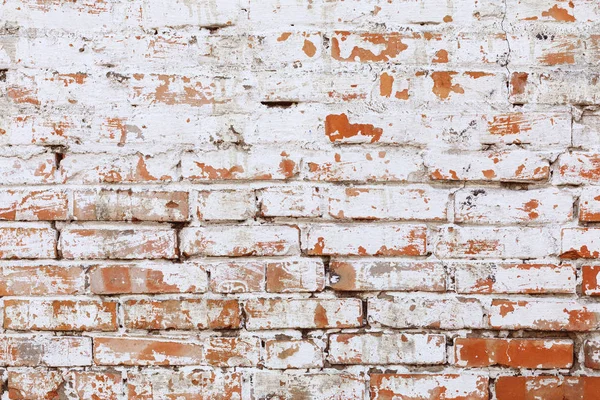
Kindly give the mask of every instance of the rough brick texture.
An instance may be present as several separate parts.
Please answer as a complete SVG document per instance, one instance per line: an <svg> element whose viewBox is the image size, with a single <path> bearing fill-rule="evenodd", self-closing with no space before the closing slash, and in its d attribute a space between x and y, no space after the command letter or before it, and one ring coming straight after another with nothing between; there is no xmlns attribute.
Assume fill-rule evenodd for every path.
<svg viewBox="0 0 600 400"><path fill-rule="evenodd" d="M600 400L600 1L591 0L0 0L0 400Z"/></svg>

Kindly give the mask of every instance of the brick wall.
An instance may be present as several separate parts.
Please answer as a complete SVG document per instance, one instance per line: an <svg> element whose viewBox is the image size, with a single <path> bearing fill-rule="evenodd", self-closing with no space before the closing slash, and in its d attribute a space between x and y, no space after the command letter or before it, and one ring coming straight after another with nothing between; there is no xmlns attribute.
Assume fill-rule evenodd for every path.
<svg viewBox="0 0 600 400"><path fill-rule="evenodd" d="M180 400L393 400L600 400L600 302L600 186L600 7L594 0L5 0L0 3L0 387L1 399Z"/></svg>

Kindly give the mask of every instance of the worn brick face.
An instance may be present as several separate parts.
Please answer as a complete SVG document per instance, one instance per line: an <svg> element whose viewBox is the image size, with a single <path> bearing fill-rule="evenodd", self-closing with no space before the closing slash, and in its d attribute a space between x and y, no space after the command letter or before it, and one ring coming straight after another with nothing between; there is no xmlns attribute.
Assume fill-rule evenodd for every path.
<svg viewBox="0 0 600 400"><path fill-rule="evenodd" d="M270 299L256 299L248 300L244 306L247 320L245 325L249 329L277 329L297 327L307 329L342 328L347 327L360 327L363 322L362 303L357 299Z"/></svg>
<svg viewBox="0 0 600 400"><path fill-rule="evenodd" d="M242 226L220 225L216 226L193 228L185 228L180 232L181 249L184 254L190 256L198 255L211 256L228 256L232 257L249 256L274 256L295 255L299 253L299 233L297 228L293 226Z"/></svg>
<svg viewBox="0 0 600 400"><path fill-rule="evenodd" d="M391 296L387 298L377 298L369 299L367 308L369 320L375 324L395 328L423 328L446 329L481 328L486 327L483 320L484 314L483 306L478 299L456 297L446 298L426 297L422 296L416 297Z"/></svg>
<svg viewBox="0 0 600 400"><path fill-rule="evenodd" d="M570 368L573 362L573 345L572 341L523 339L493 339L459 338L455 340L456 362L458 366L481 367L497 365L516 368L530 368L534 369L553 368Z"/></svg>
<svg viewBox="0 0 600 400"><path fill-rule="evenodd" d="M240 327L241 323L240 307L237 300L198 299L180 300L143 300L129 300L124 303L125 321L125 327L133 329L177 329L181 330L190 329L235 329Z"/></svg>
<svg viewBox="0 0 600 400"><path fill-rule="evenodd" d="M323 350L318 344L311 340L276 340L269 340L265 342L265 363L269 368L276 369L311 368L318 368L323 366Z"/></svg>
<svg viewBox="0 0 600 400"><path fill-rule="evenodd" d="M600 5L595 0L0 0L0 399L15 400L596 400L600 398L600 126Z"/></svg>
<svg viewBox="0 0 600 400"><path fill-rule="evenodd" d="M370 388L371 398L376 400L380 400L392 398L407 398L432 400L442 398L453 400L467 399L472 400L484 400L488 399L488 380L487 376L470 374L454 374L371 374Z"/></svg>
<svg viewBox="0 0 600 400"><path fill-rule="evenodd" d="M1 349L0 354L0 363L2 366L15 367L29 367L46 366L51 367L70 366L84 366L91 365L92 349L92 339L85 337L75 337L63 336L59 337L37 336L5 335L7 336L0 336Z"/></svg>
<svg viewBox="0 0 600 400"><path fill-rule="evenodd" d="M171 259L176 257L176 231L163 226L157 227L139 225L131 226L126 225L114 226L108 226L102 225L98 226L77 225L65 227L62 231L59 245L64 257L68 259L147 259L164 258Z"/></svg>
<svg viewBox="0 0 600 400"><path fill-rule="evenodd" d="M425 255L426 249L426 225L387 225L367 226L353 225L349 226L341 225L316 225L308 229L304 246L309 255L342 255L397 256L416 256Z"/></svg>
<svg viewBox="0 0 600 400"><path fill-rule="evenodd" d="M208 284L208 279L205 267L201 263L189 262L179 264L171 263L149 262L145 261L137 263L117 263L105 265L93 265L87 270L90 282L90 289L92 293L103 295L118 294L151 294L174 293L201 293L206 291Z"/></svg>
<svg viewBox="0 0 600 400"><path fill-rule="evenodd" d="M115 331L117 327L117 302L82 299L75 297L70 299L48 300L11 299L4 302L4 329L25 331L30 330L55 331Z"/></svg>
<svg viewBox="0 0 600 400"><path fill-rule="evenodd" d="M129 395L128 400L160 399L167 396L195 398L201 400L215 399L220 400L240 400L242 388L242 374L238 372L221 372L220 370L190 369L175 371L163 369L145 369L141 371L130 370L127 375L127 387Z"/></svg>
<svg viewBox="0 0 600 400"><path fill-rule="evenodd" d="M329 349L329 361L333 364L411 364L415 365L430 364L440 364L445 362L445 337L441 335L399 334L338 334L330 336Z"/></svg>
<svg viewBox="0 0 600 400"><path fill-rule="evenodd" d="M514 294L521 293L525 294L546 293L575 293L577 284L576 268L568 264L557 265L549 264L522 264L487 262L471 262L465 263L459 262L450 264L455 268L455 278L456 292L461 293L483 294L500 293ZM584 280L586 274L584 269Z"/></svg>

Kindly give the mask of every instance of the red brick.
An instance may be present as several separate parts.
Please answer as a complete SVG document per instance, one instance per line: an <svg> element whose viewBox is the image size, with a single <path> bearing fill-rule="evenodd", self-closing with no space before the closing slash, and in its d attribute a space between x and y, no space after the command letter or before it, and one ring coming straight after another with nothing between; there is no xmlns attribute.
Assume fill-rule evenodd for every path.
<svg viewBox="0 0 600 400"><path fill-rule="evenodd" d="M28 156L0 156L0 184L6 185L41 184L51 184L56 182L56 156L52 153L40 153L38 154L32 154Z"/></svg>
<svg viewBox="0 0 600 400"><path fill-rule="evenodd" d="M334 60L353 62L355 61L368 62L384 62L393 60L408 47L403 41L403 35L397 32L384 34L372 33L352 34L349 32L336 32L336 35L332 38L331 49L331 55ZM375 45L382 50L372 52L371 48Z"/></svg>
<svg viewBox="0 0 600 400"><path fill-rule="evenodd" d="M257 371L251 374L254 388L252 400L265 399L285 399L292 395L301 398L309 398L313 400L332 400L336 399L353 400L363 400L365 396L365 375L354 373L325 370L322 372L299 373L294 371Z"/></svg>
<svg viewBox="0 0 600 400"><path fill-rule="evenodd" d="M312 187L292 186L286 186L284 187L271 187L262 189L258 191L258 200L260 207L260 214L265 217L292 217L296 218L303 217L318 217L322 215L322 200L321 189Z"/></svg>
<svg viewBox="0 0 600 400"><path fill-rule="evenodd" d="M585 367L598 370L600 367L600 342L597 338L593 338L585 341L583 345L583 349L584 363Z"/></svg>
<svg viewBox="0 0 600 400"><path fill-rule="evenodd" d="M335 259L330 262L329 269L330 282L329 286L333 289L339 291L378 291L383 290L404 291L442 292L446 290L446 273L442 264L434 262L421 262L386 260L369 260Z"/></svg>
<svg viewBox="0 0 600 400"><path fill-rule="evenodd" d="M119 183L158 183L176 181L179 177L177 169L178 157L174 157L170 154L145 155L141 154L128 154L120 155L116 154L100 153L95 154L91 153L82 154L68 153L60 163L60 173L64 183L89 184L95 184L104 183L108 184Z"/></svg>
<svg viewBox="0 0 600 400"><path fill-rule="evenodd" d="M131 329L145 329L149 330L166 329L194 330L199 329L236 329L241 327L241 320L240 307L237 300L199 299L171 300L162 300L143 299L139 300L128 300L124 302L125 326Z"/></svg>
<svg viewBox="0 0 600 400"><path fill-rule="evenodd" d="M495 389L497 400L517 400L540 399L585 400L592 400L596 399L600 390L600 377L552 376L538 376L534 377L512 376L501 376L496 379Z"/></svg>
<svg viewBox="0 0 600 400"><path fill-rule="evenodd" d="M403 255L410 256L426 255L427 226L421 225L376 225L364 224L362 225L314 225L309 227L306 233L306 241L303 245L309 255L358 255L397 256Z"/></svg>
<svg viewBox="0 0 600 400"><path fill-rule="evenodd" d="M384 326L396 328L423 328L442 329L485 328L483 305L477 299L456 297L447 298L416 296L388 296L381 298L370 298L367 303L369 323L373 326Z"/></svg>
<svg viewBox="0 0 600 400"><path fill-rule="evenodd" d="M244 308L246 315L246 328L250 330L269 329L283 329L287 328L304 329L344 328L359 327L363 324L362 302L358 299L309 299L251 298L244 303Z"/></svg>
<svg viewBox="0 0 600 400"><path fill-rule="evenodd" d="M92 339L87 337L77 337L59 336L61 337L9 335L11 336L0 336L0 365L11 367L37 367L41 366L56 367L86 366L92 364Z"/></svg>
<svg viewBox="0 0 600 400"><path fill-rule="evenodd" d="M573 363L573 342L568 340L504 339L478 338L456 338L454 344L456 365L463 367L485 367L497 365L506 367L517 368L545 369L558 368L570 368Z"/></svg>
<svg viewBox="0 0 600 400"><path fill-rule="evenodd" d="M423 187L422 188L364 187L357 186L345 188L332 188L328 190L329 214L334 218L339 219L384 220L408 220L441 221L446 220L446 211L448 200L448 191Z"/></svg>
<svg viewBox="0 0 600 400"><path fill-rule="evenodd" d="M300 259L291 261L270 262L266 264L266 288L267 292L279 293L300 292L318 292L323 290L325 285L325 272L323 262L319 260L311 259Z"/></svg>
<svg viewBox="0 0 600 400"><path fill-rule="evenodd" d="M299 164L300 160L298 155L277 149L253 149L248 151L233 149L220 150L191 153L185 152L182 157L182 174L184 179L196 182L209 181L252 180L284 180L292 178L299 173ZM270 155L265 157L265 153Z"/></svg>
<svg viewBox="0 0 600 400"><path fill-rule="evenodd" d="M256 213L256 203L254 191L250 190L213 190L211 191L199 191L196 212L198 219L210 221L217 220L237 220L241 221L253 218Z"/></svg>
<svg viewBox="0 0 600 400"><path fill-rule="evenodd" d="M128 400L155 400L169 398L188 398L196 400L241 400L242 388L242 372L225 372L217 370L204 370L196 369L181 371L175 371L167 369L144 369L135 371L131 370L127 372Z"/></svg>
<svg viewBox="0 0 600 400"><path fill-rule="evenodd" d="M8 373L7 398L11 400L28 400L32 399L47 400L52 400L56 399L61 385L63 384L63 378L60 371L54 370L42 371L44 370L29 370L27 371L11 371Z"/></svg>
<svg viewBox="0 0 600 400"><path fill-rule="evenodd" d="M557 253L555 236L557 232L544 228L524 227L494 227L442 226L439 232L439 238L434 252L438 258L541 258Z"/></svg>
<svg viewBox="0 0 600 400"><path fill-rule="evenodd" d="M4 328L12 330L73 331L114 331L118 329L117 318L117 302L71 298L58 300L43 300L9 299L4 302L5 313L4 318Z"/></svg>
<svg viewBox="0 0 600 400"><path fill-rule="evenodd" d="M260 357L261 343L260 339L256 338L226 337L216 337L207 339L205 343L205 348L204 357L207 364L217 367L249 367L258 365Z"/></svg>
<svg viewBox="0 0 600 400"><path fill-rule="evenodd" d="M37 296L83 294L85 288L85 275L84 266L77 264L60 264L40 262L19 262L18 264L0 265L0 296Z"/></svg>
<svg viewBox="0 0 600 400"><path fill-rule="evenodd" d="M0 219L12 221L43 221L66 220L68 211L67 202L67 194L63 191L53 189L41 190L13 190L5 189L0 191Z"/></svg>
<svg viewBox="0 0 600 400"><path fill-rule="evenodd" d="M502 329L519 330L523 329L553 331L586 331L597 330L600 326L600 307L596 304L582 304L576 300L553 299L535 300L531 299L518 301L497 299L492 301L489 313L489 321L492 329Z"/></svg>
<svg viewBox="0 0 600 400"><path fill-rule="evenodd" d="M278 226L261 225L257 226L222 226L192 227L182 229L180 236L181 240L181 249L184 255L189 256L199 255L210 256L228 256L232 257L249 256L279 256L299 254L298 231L296 227L290 226Z"/></svg>
<svg viewBox="0 0 600 400"><path fill-rule="evenodd" d="M566 149L570 144L570 135L564 132L571 132L571 122L569 116L562 112L531 112L512 112L493 114L486 116L487 126L486 133L482 135L479 140L481 144L492 144L499 145L503 144L524 145L528 145L533 149ZM554 43L554 41L547 40L548 43ZM518 36L516 39L522 38L522 36ZM509 39L513 41L514 37ZM527 45L529 51L529 42Z"/></svg>
<svg viewBox="0 0 600 400"><path fill-rule="evenodd" d="M582 192L579 201L579 220L587 222L600 222L600 191L592 187L585 187Z"/></svg>
<svg viewBox="0 0 600 400"><path fill-rule="evenodd" d="M579 259L577 258L594 259L600 257L600 242L599 237L600 229L588 228L566 228L562 230L562 247L561 258L568 259Z"/></svg>
<svg viewBox="0 0 600 400"><path fill-rule="evenodd" d="M598 276L600 272L600 265L585 265L581 267L582 275L582 291L584 295L593 296L600 296L600 281Z"/></svg>
<svg viewBox="0 0 600 400"><path fill-rule="evenodd" d="M152 191L110 190L103 189L98 191L92 190L73 192L73 215L76 220L89 221L170 221L179 222L188 220L189 212L188 193L179 191Z"/></svg>
<svg viewBox="0 0 600 400"><path fill-rule="evenodd" d="M94 337L94 363L97 365L104 365L108 366L119 365L133 366L164 365L195 365L202 364L203 360L203 347L201 344L191 340L179 340L160 337L149 338L145 337Z"/></svg>
<svg viewBox="0 0 600 400"><path fill-rule="evenodd" d="M191 76L168 74L137 74L134 78L135 84L130 86L130 92L128 96L133 102L137 103L148 104L161 103L169 105L177 105L181 104L196 107L209 106L218 102L222 102L219 89L221 85L219 80L210 77L202 76Z"/></svg>
<svg viewBox="0 0 600 400"><path fill-rule="evenodd" d="M466 263L458 262L452 265L455 269L456 292L461 293L490 294L495 293L520 293L527 294L550 293L575 293L577 283L576 270L574 266L567 264L558 265L550 264L522 264L491 262L470 262Z"/></svg>
<svg viewBox="0 0 600 400"><path fill-rule="evenodd" d="M503 151L501 152L473 153L469 154L459 153L431 153L426 158L426 164L429 169L429 178L433 180L454 181L494 181L517 182L538 181L549 180L549 162L539 155L528 151Z"/></svg>
<svg viewBox="0 0 600 400"><path fill-rule="evenodd" d="M51 370L25 370L23 371L11 371L8 375L8 398L12 400L28 400L32 399L41 400L55 400L65 396L69 398L103 400L113 400L119 398L123 392L123 385L120 373L107 371L98 372L73 370L62 375L61 371Z"/></svg>
<svg viewBox="0 0 600 400"><path fill-rule="evenodd" d="M403 399L436 400L440 399L449 400L488 400L488 380L487 376L467 374L387 374L371 373L370 378L370 391L372 400Z"/></svg>
<svg viewBox="0 0 600 400"><path fill-rule="evenodd" d="M123 386L122 377L120 372L112 372L108 371L104 372L84 371L71 371L67 376L67 381L78 397L82 399L87 398L96 398L99 400L109 400L117 398L123 393Z"/></svg>
<svg viewBox="0 0 600 400"><path fill-rule="evenodd" d="M37 223L3 223L0 226L0 259L19 259L54 258L56 255L57 232L48 225Z"/></svg>
<svg viewBox="0 0 600 400"><path fill-rule="evenodd" d="M210 266L210 291L218 293L233 293L256 292L264 291L265 287L265 263L258 261L254 262L250 261L244 261L240 262L230 262L214 264Z"/></svg>
<svg viewBox="0 0 600 400"><path fill-rule="evenodd" d="M267 340L265 343L265 366L270 369L313 368L321 368L323 365L323 349L313 340L276 340Z"/></svg>
<svg viewBox="0 0 600 400"><path fill-rule="evenodd" d="M341 150L332 154L332 151L306 156L304 160L305 169L304 174L305 178L312 181L364 181L368 182L385 180L386 181L414 181L419 174L423 172L423 163L420 156L410 152L398 150L387 149L385 150Z"/></svg>
<svg viewBox="0 0 600 400"><path fill-rule="evenodd" d="M583 1L572 5L563 3L559 1L536 3L522 3L510 10L508 16L512 19L520 21L538 21L559 23L561 25L569 25L579 20L583 20L595 16L596 10L592 8L593 2Z"/></svg>
<svg viewBox="0 0 600 400"><path fill-rule="evenodd" d="M511 84L509 101L514 104L558 105L565 104L595 104L600 102L600 93L598 89L597 78L597 74L593 72L589 72L586 68L565 70L558 68L551 74L541 70L525 72L513 72L510 82Z"/></svg>
<svg viewBox="0 0 600 400"><path fill-rule="evenodd" d="M143 262L139 263L124 263L105 265L94 265L88 270L91 293L100 294L137 294L154 293L158 294L165 293L201 293L206 291L208 284L208 277L204 266L195 262L175 263Z"/></svg>
<svg viewBox="0 0 600 400"><path fill-rule="evenodd" d="M59 244L63 257L69 259L114 259L175 258L177 241L175 231L164 226L122 225L69 225L62 229Z"/></svg>
<svg viewBox="0 0 600 400"><path fill-rule="evenodd" d="M573 197L568 193L561 192L556 189L550 189L519 191L512 191L484 188L486 189L463 189L455 193L455 221L459 222L477 224L492 224L497 223L501 224L536 223L561 223L569 221L573 218Z"/></svg>
<svg viewBox="0 0 600 400"><path fill-rule="evenodd" d="M558 175L556 178L558 184L598 184L600 181L600 154L579 152L573 152L571 153L564 153L559 156L558 163Z"/></svg>
<svg viewBox="0 0 600 400"><path fill-rule="evenodd" d="M444 335L412 334L400 334L371 333L367 334L334 334L329 336L329 354L328 361L332 364L411 364L415 365L442 364L446 362L446 343Z"/></svg>

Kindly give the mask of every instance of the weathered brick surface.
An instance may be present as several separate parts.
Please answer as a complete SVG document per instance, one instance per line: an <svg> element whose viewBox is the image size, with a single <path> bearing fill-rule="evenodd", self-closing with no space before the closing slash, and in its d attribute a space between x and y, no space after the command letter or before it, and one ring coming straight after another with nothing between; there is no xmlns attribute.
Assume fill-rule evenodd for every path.
<svg viewBox="0 0 600 400"><path fill-rule="evenodd" d="M553 229L526 227L497 227L445 226L440 229L437 245L434 252L439 258L515 258L528 259L554 255L558 252L557 239L558 233Z"/></svg>
<svg viewBox="0 0 600 400"><path fill-rule="evenodd" d="M38 400L393 400L597 400L600 392L600 226L600 7L596 0L77 0L4 0L0 2L0 388L0 398Z"/></svg>
<svg viewBox="0 0 600 400"><path fill-rule="evenodd" d="M573 205L573 197L568 193L562 193L558 190L544 190L516 191L476 189L466 190L462 189L455 194L455 221L464 223L483 224L512 224L521 222L526 223L541 223L566 222L572 219Z"/></svg>
<svg viewBox="0 0 600 400"><path fill-rule="evenodd" d="M104 265L92 265L88 270L90 284L89 288L92 293L103 295L118 294L149 294L172 293L201 293L206 291L208 284L208 279L206 270L202 264L197 262L171 263L149 262L145 261L137 263L115 263Z"/></svg>
<svg viewBox="0 0 600 400"><path fill-rule="evenodd" d="M412 364L416 365L425 364L441 364L445 362L445 337L441 335L399 334L335 334L329 336L329 361L333 364Z"/></svg>
<svg viewBox="0 0 600 400"><path fill-rule="evenodd" d="M61 232L59 246L64 258L71 259L133 259L176 258L176 231L165 226L123 225L72 225L64 228Z"/></svg>
<svg viewBox="0 0 600 400"><path fill-rule="evenodd" d="M309 228L306 233L306 238L304 246L308 255L365 255L376 256L415 256L426 255L426 226L422 225L373 225L367 226L353 225L349 226L341 225L316 225Z"/></svg>
<svg viewBox="0 0 600 400"><path fill-rule="evenodd" d="M51 262L44 262L34 261L28 262L19 261L0 265L0 296L34 296L57 295L71 295L84 293L86 284L85 267L81 264L73 263Z"/></svg>
<svg viewBox="0 0 600 400"><path fill-rule="evenodd" d="M105 331L113 331L117 329L117 302L82 299L76 297L69 299L52 300L24 299L11 299L4 302L4 329L24 331L31 330L54 331L92 331L96 330Z"/></svg>
<svg viewBox="0 0 600 400"><path fill-rule="evenodd" d="M583 294L590 296L596 296L600 295L600 282L598 276L600 272L600 266L596 265L584 265L582 268L582 290Z"/></svg>
<svg viewBox="0 0 600 400"><path fill-rule="evenodd" d="M375 374L371 374L370 388L371 398L375 400L380 400L392 398L403 398L424 399L431 400L443 398L450 400L470 399L471 400L484 400L488 399L488 377L481 375L468 374L463 374Z"/></svg>
<svg viewBox="0 0 600 400"><path fill-rule="evenodd" d="M60 396L71 399L93 398L105 400L118 398L123 392L122 376L119 372L103 371L87 371L75 370L63 375L60 371L52 370L41 370L27 369L29 370L9 371L8 376L8 398L26 400L32 399L51 400Z"/></svg>
<svg viewBox="0 0 600 400"><path fill-rule="evenodd" d="M168 396L204 400L214 399L219 400L240 400L242 391L242 374L238 372L222 372L218 369L213 370L197 369L181 369L177 371L162 369L145 369L141 371L132 370L127 373L128 400L160 399Z"/></svg>
<svg viewBox="0 0 600 400"><path fill-rule="evenodd" d="M394 296L387 298L377 298L369 299L367 309L369 320L374 324L382 326L397 328L433 328L444 329L485 328L483 319L484 315L483 306L478 299L455 297L448 298L430 297L415 297Z"/></svg>
<svg viewBox="0 0 600 400"><path fill-rule="evenodd" d="M324 370L323 372L301 373L294 372L266 371L259 371L253 374L254 390L250 399L255 400L267 398L289 398L293 396L318 400L333 399L339 398L340 399L359 400L364 398L365 394L365 377L363 376L351 373L340 373L334 370Z"/></svg>
<svg viewBox="0 0 600 400"><path fill-rule="evenodd" d="M560 398L569 400L574 399L594 399L597 395L600 388L600 378L595 376L567 377L542 376L534 377L510 376L500 376L496 382L496 396L498 400L540 398Z"/></svg>
<svg viewBox="0 0 600 400"><path fill-rule="evenodd" d="M82 366L91 365L92 361L92 339L87 337L70 337L66 336L56 337L42 336L4 335L0 337L1 348L0 355L0 362L1 366L17 367L30 366L28 367L45 366L53 367L66 366Z"/></svg>
<svg viewBox="0 0 600 400"><path fill-rule="evenodd" d="M90 190L86 191L78 191L73 194L73 215L74 219L85 221L168 221L180 222L188 219L189 204L188 203L188 192L151 191L135 192L120 190L105 190L95 191Z"/></svg>
<svg viewBox="0 0 600 400"><path fill-rule="evenodd" d="M98 365L195 365L202 364L203 360L203 345L197 341L186 341L167 338L139 337L98 337L94 338L94 362Z"/></svg>
<svg viewBox="0 0 600 400"><path fill-rule="evenodd" d="M442 264L434 262L424 262L402 261L380 259L368 261L336 258L332 260L329 266L330 287L339 291L377 291L381 290L400 291L408 291L441 292L446 290L446 273Z"/></svg>
<svg viewBox="0 0 600 400"><path fill-rule="evenodd" d="M514 329L549 330L581 331L596 330L600 325L600 307L594 303L588 304L581 302L566 300L514 300L494 299L491 304L489 318L490 326L495 329Z"/></svg>
<svg viewBox="0 0 600 400"><path fill-rule="evenodd" d="M514 339L500 339L456 338L455 343L455 355L457 366L482 367L497 365L516 368L530 368L534 369L549 368L570 368L573 363L573 345L572 341L556 340Z"/></svg>
<svg viewBox="0 0 600 400"><path fill-rule="evenodd" d="M250 299L244 305L246 317L246 328L251 329L273 329L292 328L315 329L360 327L363 323L362 304L359 299L285 299L270 298L266 299Z"/></svg>
<svg viewBox="0 0 600 400"><path fill-rule="evenodd" d="M241 323L240 308L237 300L194 299L184 300L143 300L128 300L123 305L125 316L125 327L132 329L150 329L154 330L161 329L234 329L239 328Z"/></svg>
<svg viewBox="0 0 600 400"><path fill-rule="evenodd" d="M65 191L51 189L41 190L30 189L20 190L13 190L8 189L0 191L0 204L2 205L0 211L0 219L11 221L58 221L67 219L68 211L68 199Z"/></svg>
<svg viewBox="0 0 600 400"><path fill-rule="evenodd" d="M276 340L267 340L265 343L265 364L268 368L277 369L308 368L318 368L323 366L323 350L316 342L309 340Z"/></svg>
<svg viewBox="0 0 600 400"><path fill-rule="evenodd" d="M546 264L518 264L503 262L458 262L449 264L455 268L455 284L457 293L485 294L500 293L514 294L519 293L527 294L544 293L575 293L577 284L576 270L573 265L565 264L560 265ZM584 271L584 280L586 275Z"/></svg>
<svg viewBox="0 0 600 400"><path fill-rule="evenodd" d="M199 255L204 256L228 256L232 257L249 256L279 256L299 254L299 233L297 228L293 226L239 226L223 225L219 226L215 226L195 228L183 228L180 234L181 250L184 255L191 256Z"/></svg>

